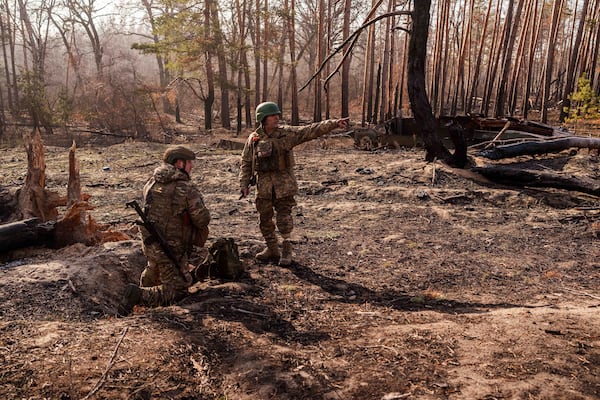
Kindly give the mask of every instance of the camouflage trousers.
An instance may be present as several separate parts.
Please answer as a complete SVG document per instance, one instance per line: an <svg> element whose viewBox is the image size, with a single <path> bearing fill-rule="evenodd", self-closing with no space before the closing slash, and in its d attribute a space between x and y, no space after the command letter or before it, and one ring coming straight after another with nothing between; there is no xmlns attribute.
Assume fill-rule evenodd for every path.
<svg viewBox="0 0 600 400"><path fill-rule="evenodd" d="M140 287L142 290L142 295L141 304L153 307L170 305L182 299L188 295L188 288L192 282L191 276L186 280L174 264L168 258L164 257L150 257L146 267L142 273L140 279ZM151 250L146 247L147 253L156 254L157 250L153 248ZM183 257L181 265L187 265L187 257Z"/></svg>
<svg viewBox="0 0 600 400"><path fill-rule="evenodd" d="M275 230L276 226L281 235L286 235L291 233L293 229L292 207L296 206L296 202L293 196L284 197L277 199L274 195L270 198L266 198L256 197L256 207L259 214L259 225L261 233L267 242L272 242L277 241ZM272 218L275 216L275 224Z"/></svg>

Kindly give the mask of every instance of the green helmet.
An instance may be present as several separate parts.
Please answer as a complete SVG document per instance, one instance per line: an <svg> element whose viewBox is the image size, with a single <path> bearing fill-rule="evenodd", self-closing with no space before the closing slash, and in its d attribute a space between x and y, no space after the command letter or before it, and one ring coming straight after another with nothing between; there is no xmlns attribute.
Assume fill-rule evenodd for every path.
<svg viewBox="0 0 600 400"><path fill-rule="evenodd" d="M281 112L277 104L272 102L263 102L256 107L256 122L261 123L265 117L272 115L276 115L277 114L281 116Z"/></svg>
<svg viewBox="0 0 600 400"><path fill-rule="evenodd" d="M165 152L163 156L163 161L170 164L174 164L176 160L180 159L185 160L194 160L196 157L195 153L187 147L180 145L176 145L178 146L173 146L168 148Z"/></svg>

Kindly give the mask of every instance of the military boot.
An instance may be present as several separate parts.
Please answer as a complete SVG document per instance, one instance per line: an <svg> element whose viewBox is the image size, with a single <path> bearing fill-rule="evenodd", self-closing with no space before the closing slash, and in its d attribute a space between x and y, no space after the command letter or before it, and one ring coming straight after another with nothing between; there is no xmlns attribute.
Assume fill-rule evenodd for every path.
<svg viewBox="0 0 600 400"><path fill-rule="evenodd" d="M132 311L134 306L140 304L142 296L142 290L136 285L131 283L126 286L124 294L120 304L119 305L117 311L119 316L125 316L129 315Z"/></svg>
<svg viewBox="0 0 600 400"><path fill-rule="evenodd" d="M280 257L280 253L278 245L276 241L268 241L267 246L264 250L256 254L255 259L261 262L277 261Z"/></svg>
<svg viewBox="0 0 600 400"><path fill-rule="evenodd" d="M282 246L282 252L281 257L279 261L279 265L282 266L288 266L290 265L292 261L293 251L292 242L289 240L284 240Z"/></svg>

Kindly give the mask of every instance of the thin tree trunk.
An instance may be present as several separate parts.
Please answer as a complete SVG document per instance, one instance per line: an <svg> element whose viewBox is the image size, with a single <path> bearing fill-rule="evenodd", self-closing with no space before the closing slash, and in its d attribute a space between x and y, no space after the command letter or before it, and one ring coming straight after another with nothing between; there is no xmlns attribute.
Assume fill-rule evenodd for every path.
<svg viewBox="0 0 600 400"><path fill-rule="evenodd" d="M289 41L290 59L291 64L290 69L290 79L292 87L291 90L291 125L299 125L299 115L298 92L296 61L296 51L295 44L296 46L295 27L295 14L296 4L295 0L291 0L291 8L287 23L288 30L287 32ZM286 8L287 6L287 0L286 1Z"/></svg>
<svg viewBox="0 0 600 400"><path fill-rule="evenodd" d="M527 73L526 71L523 99L523 118L527 119L531 103L529 98L532 81L533 59L534 61L536 43L539 36L539 30L541 26L541 15L544 13L540 11L540 17L538 18L538 0L535 0L535 3L533 7L533 12L532 21L534 22L532 26L531 35L529 41L530 44L528 52Z"/></svg>
<svg viewBox="0 0 600 400"><path fill-rule="evenodd" d="M12 96L11 81L9 69L9 65L6 46L6 37L11 34L7 32L9 27L7 23L6 28L2 17L2 13L0 13L0 39L2 46L3 57L6 82L7 95L8 103L8 107L12 114L15 109ZM4 111L4 106L2 106L2 111Z"/></svg>
<svg viewBox="0 0 600 400"><path fill-rule="evenodd" d="M317 40L317 65L321 65L324 58L324 49L323 45L324 37L324 30L325 4L324 0L318 0L318 11ZM321 73L319 72L315 79L315 88L314 101L313 120L316 122L322 120L322 98Z"/></svg>
<svg viewBox="0 0 600 400"><path fill-rule="evenodd" d="M349 96L350 98L349 90L350 66L352 55L348 54L343 61L341 77L341 117L344 118L349 116ZM342 34L342 39L345 40L350 36L350 22L351 0L345 0L344 5L344 12ZM347 52L348 46L344 52Z"/></svg>
<svg viewBox="0 0 600 400"><path fill-rule="evenodd" d="M531 8L533 4L533 0L528 0L523 27L519 36L519 42L517 52L515 59L515 65L512 71L512 76L508 84L508 100L509 114L514 115L516 107L517 97L518 94L517 89L521 74L524 56L526 39L532 20L527 17L531 12Z"/></svg>
<svg viewBox="0 0 600 400"><path fill-rule="evenodd" d="M387 83L389 79L390 49L390 36L392 35L390 27L391 27L390 18L387 18L385 23L383 56L381 80L381 84L380 88L381 92L381 103L379 109L379 119L381 122L385 122L386 108L388 101L388 85ZM395 0L388 0L388 4L387 13L391 12Z"/></svg>
<svg viewBox="0 0 600 400"><path fill-rule="evenodd" d="M566 82L560 116L560 122L564 122L570 107L570 95L573 91L576 78L575 73L578 60L579 49L580 47L587 15L587 11L589 0L584 0L577 33L574 44L571 48L571 53L567 73Z"/></svg>
<svg viewBox="0 0 600 400"><path fill-rule="evenodd" d="M205 127L206 131L212 129L212 108L214 101L215 94L214 85L214 75L212 63L212 55L209 45L205 51L205 63L207 83L208 88L207 91L207 95L204 101ZM208 29L211 25L211 0L205 0L204 19L205 24L204 37L206 43L210 43L211 40L210 35L210 29Z"/></svg>
<svg viewBox="0 0 600 400"><path fill-rule="evenodd" d="M260 19L261 9L260 4L260 0L256 0L255 5L256 8L254 16L255 16L255 21L254 28L250 32L253 43L254 53L255 84L255 104L258 105L261 101L262 98L261 93L261 67L260 60L262 51L261 28Z"/></svg>
<svg viewBox="0 0 600 400"><path fill-rule="evenodd" d="M332 48L332 2L328 0L327 4L328 8L327 9L327 17L326 21L327 31L327 36L326 44L328 49ZM330 91L325 91L325 119L330 119ZM330 71L330 63L327 63L325 70L325 75L329 77Z"/></svg>
<svg viewBox="0 0 600 400"><path fill-rule="evenodd" d="M562 8L563 0L554 0L553 5L552 20L546 56L545 71L544 84L542 94L541 117L541 122L546 124L548 113L548 104L550 93L552 78L554 55L559 18Z"/></svg>
<svg viewBox="0 0 600 400"><path fill-rule="evenodd" d="M477 96L478 91L479 79L479 74L481 67L481 63L483 52L484 45L486 41L487 35L487 29L489 21L489 17L492 9L493 0L489 0L488 6L484 23L482 30L481 35L476 61L474 67L474 74L473 78L471 82L470 89L467 94L467 100L466 113L471 113L473 106L473 98Z"/></svg>
<svg viewBox="0 0 600 400"><path fill-rule="evenodd" d="M596 93L600 93L600 68L595 67L598 63L600 51L600 24L597 22L591 30L590 28L589 39L590 46L593 46L592 56L591 56L589 61L590 69L587 63L582 63L582 68L589 72L592 86L595 90ZM592 16L593 15L599 15L600 11L600 1L596 0L596 2ZM594 34L593 29L597 32Z"/></svg>
<svg viewBox="0 0 600 400"><path fill-rule="evenodd" d="M378 65L376 77L375 98L374 105L374 111L372 121L373 124L378 124L379 120L378 119L378 113L375 111L379 109L381 89L380 91L381 83L381 63L378 63Z"/></svg>
<svg viewBox="0 0 600 400"><path fill-rule="evenodd" d="M373 119L373 89L374 81L375 59L375 26L374 24L369 27L366 53L365 70L365 75L363 95L363 117L361 122L361 126L365 126L365 122L371 123ZM372 5L371 10L375 10L381 2L381 0L372 0Z"/></svg>
<svg viewBox="0 0 600 400"><path fill-rule="evenodd" d="M242 101L244 89L243 85L244 63L244 55L246 50L245 45L245 35L246 33L245 28L246 16L245 9L246 11L245 0L243 0L243 4L241 6L239 0L235 0L235 9L237 18L238 38L239 47L238 60L237 80L236 101L237 118L236 133L239 135L242 129L242 122L243 118L242 113Z"/></svg>
<svg viewBox="0 0 600 400"><path fill-rule="evenodd" d="M513 3L511 0L509 7L507 18L507 23L509 27L507 31L507 37L505 40L506 47L503 59L502 71L496 103L496 110L495 114L499 117L504 116L506 103L508 78L510 74L513 49L516 37L516 32L520 22L520 17L523 5L523 0L518 0L515 16L513 18Z"/></svg>
<svg viewBox="0 0 600 400"><path fill-rule="evenodd" d="M491 40L492 46L489 53L487 67L486 77L484 87L484 92L480 109L480 113L487 116L488 115L492 90L494 85L494 78L496 71L496 69L499 63L499 59L500 49L496 46L499 27L500 27L500 19L502 0L498 0L496 10L496 18Z"/></svg>
<svg viewBox="0 0 600 400"><path fill-rule="evenodd" d="M443 52L444 56L440 59L441 65L440 86L440 93L438 96L437 116L444 114L445 102L447 92L446 88L448 84L447 74L448 76L448 68L450 40L450 25L449 16L450 0L447 0L447 4L445 6L445 12L443 26Z"/></svg>
<svg viewBox="0 0 600 400"><path fill-rule="evenodd" d="M264 0L264 32L262 44L262 67L263 71L262 92L262 102L267 101L267 97L269 96L268 87L268 61L270 42L270 22L268 6L268 0ZM278 107L283 107L280 103Z"/></svg>
<svg viewBox="0 0 600 400"><path fill-rule="evenodd" d="M223 35L220 24L220 20L218 12L217 2L213 0L210 1L211 9L211 22L214 48L217 54L218 68L218 81L220 88L220 104L221 124L223 128L230 129L231 127L231 122L229 112L229 83L227 75L227 67Z"/></svg>

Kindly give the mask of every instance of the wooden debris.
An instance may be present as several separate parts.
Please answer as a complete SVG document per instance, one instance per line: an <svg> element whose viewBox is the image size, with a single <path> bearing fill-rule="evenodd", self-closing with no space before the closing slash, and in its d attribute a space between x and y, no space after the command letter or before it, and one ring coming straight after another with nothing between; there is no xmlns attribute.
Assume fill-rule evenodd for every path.
<svg viewBox="0 0 600 400"><path fill-rule="evenodd" d="M46 245L51 243L53 231L55 226L55 222L41 222L39 218L32 218L26 220L0 225L0 253L15 249L33 245Z"/></svg>
<svg viewBox="0 0 600 400"><path fill-rule="evenodd" d="M28 171L25 184L20 193L19 200L20 210L25 219L11 224L0 226L0 253L24 247L36 245L48 246L56 248L76 243L82 243L89 246L109 241L127 240L131 238L124 233L112 231L105 226L96 223L87 212L93 208L87 201L89 196L81 193L81 188L79 170L79 164L75 154L76 147L74 142L69 151L69 175L67 196L63 197L45 189L45 173L44 146L37 130L27 147L28 161ZM60 219L56 208L60 205L69 205L65 213Z"/></svg>
<svg viewBox="0 0 600 400"><path fill-rule="evenodd" d="M39 131L35 130L33 135L30 139L26 149L28 162L26 180L18 195L19 208L23 219L38 218L43 222L55 219L58 215L57 207L66 205L68 199L54 192L49 191L45 189L45 167L44 146Z"/></svg>
<svg viewBox="0 0 600 400"><path fill-rule="evenodd" d="M600 197L600 183L594 180L576 177L571 175L562 175L558 173L550 171L538 171L528 170L507 166L487 166L483 167L474 167L472 170L479 173L492 180L506 184L516 186L543 187L547 187L577 191L594 195Z"/></svg>
<svg viewBox="0 0 600 400"><path fill-rule="evenodd" d="M558 139L535 142L527 142L501 146L491 149L481 151L479 155L492 160L515 157L523 155L533 155L540 154L555 153L572 148L577 148L600 149L600 138L581 137L575 136L571 136Z"/></svg>

